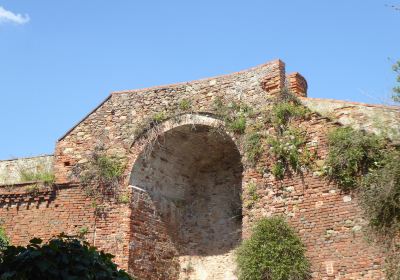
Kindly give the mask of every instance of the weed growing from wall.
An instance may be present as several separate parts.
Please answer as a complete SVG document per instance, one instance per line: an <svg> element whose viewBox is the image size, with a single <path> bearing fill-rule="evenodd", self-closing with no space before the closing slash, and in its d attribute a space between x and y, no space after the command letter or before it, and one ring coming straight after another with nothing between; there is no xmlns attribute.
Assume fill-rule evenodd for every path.
<svg viewBox="0 0 400 280"><path fill-rule="evenodd" d="M73 168L72 173L74 178L77 179L85 192L87 196L91 197L95 203L100 202L100 205L106 198L117 198L120 193L119 187L125 166L123 159L113 155L107 155L104 149L100 146L95 148L94 152L90 156L86 163L78 164Z"/></svg>
<svg viewBox="0 0 400 280"><path fill-rule="evenodd" d="M292 279L297 280L311 279L310 272L310 264L305 255L305 247L300 239L285 221L279 217L274 217L270 218L264 218L256 223L252 231L250 238L244 241L239 247L236 252L237 256L238 274L240 280L254 280L263 279L286 280Z"/></svg>
<svg viewBox="0 0 400 280"><path fill-rule="evenodd" d="M257 192L257 185L253 182L251 182L246 185L246 197L243 201L243 204L245 208L252 208L254 205L259 199L260 198Z"/></svg>
<svg viewBox="0 0 400 280"><path fill-rule="evenodd" d="M55 179L54 173L52 171L31 169L23 168L21 168L19 171L20 177L20 181L23 182L34 182L38 181L41 182L46 185L50 185L54 183Z"/></svg>
<svg viewBox="0 0 400 280"><path fill-rule="evenodd" d="M257 164L258 160L264 151L264 146L263 141L264 137L261 132L251 132L245 135L244 148L247 162L253 167Z"/></svg>
<svg viewBox="0 0 400 280"><path fill-rule="evenodd" d="M357 188L360 182L361 176L365 175L372 169L378 168L384 153L384 143L383 139L373 134L367 134L366 132L355 130L349 127L339 127L329 132L328 137L329 152L326 160L325 175L331 180L336 182L342 190L347 191L353 190Z"/></svg>
<svg viewBox="0 0 400 280"><path fill-rule="evenodd" d="M270 154L274 157L274 163L271 169L274 176L278 179L282 179L287 172L292 171L295 173L301 173L303 168L309 166L313 158L310 151L306 147L307 140L305 132L300 130L290 127L277 134L268 138L269 150Z"/></svg>
<svg viewBox="0 0 400 280"><path fill-rule="evenodd" d="M284 90L271 106L263 109L255 110L242 102L230 100L216 99L214 103L214 111L223 118L227 130L237 134L243 134L243 146L247 163L250 166L259 168L259 160L263 153L268 152L275 159L269 169L276 179L282 180L286 174L291 172L299 174L304 169L310 167L311 163L316 157L316 150L311 151L307 146L307 140L306 133L299 129L294 129L293 123L308 118L311 112L301 104L299 100L288 91ZM267 130L266 123L273 127L273 131Z"/></svg>
<svg viewBox="0 0 400 280"><path fill-rule="evenodd" d="M246 129L247 119L252 115L252 109L247 105L242 102L238 101L231 100L225 103L221 98L217 98L214 102L214 109L218 115L222 117L222 118L225 123L225 127L227 130L236 134L244 134Z"/></svg>

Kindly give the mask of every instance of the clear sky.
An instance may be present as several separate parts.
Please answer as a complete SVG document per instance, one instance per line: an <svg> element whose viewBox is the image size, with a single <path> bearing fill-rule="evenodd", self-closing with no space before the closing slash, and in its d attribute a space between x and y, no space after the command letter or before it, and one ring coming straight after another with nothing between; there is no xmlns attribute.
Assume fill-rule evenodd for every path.
<svg viewBox="0 0 400 280"><path fill-rule="evenodd" d="M254 0L148 1L121 0L117 1L93 0L44 1L0 0L0 159L53 153L57 139L109 95L111 91L146 87L191 80L238 71L279 58L286 63L287 72L298 71L308 80L310 97L341 99L371 103L378 103L389 94L395 83L395 76L391 69L391 64L400 57L399 40L400 12L387 6L398 5L400 1L370 0L316 0L290 1Z"/></svg>

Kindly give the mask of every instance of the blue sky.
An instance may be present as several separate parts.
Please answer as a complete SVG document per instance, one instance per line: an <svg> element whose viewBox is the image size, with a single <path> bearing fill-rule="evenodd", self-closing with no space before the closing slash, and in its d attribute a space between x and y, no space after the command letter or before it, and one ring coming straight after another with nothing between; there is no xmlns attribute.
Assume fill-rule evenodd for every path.
<svg viewBox="0 0 400 280"><path fill-rule="evenodd" d="M287 72L298 71L308 80L310 97L341 99L371 103L378 103L389 95L395 81L395 76L391 69L391 64L400 57L399 40L400 12L386 5L398 5L400 1L364 0L317 1L313 0L293 1L246 0L156 1L95 1L91 0L45 1L0 0L0 108L1 116L0 159L52 153L57 139L104 99L111 91L146 87L191 80L238 71L278 58L286 63Z"/></svg>

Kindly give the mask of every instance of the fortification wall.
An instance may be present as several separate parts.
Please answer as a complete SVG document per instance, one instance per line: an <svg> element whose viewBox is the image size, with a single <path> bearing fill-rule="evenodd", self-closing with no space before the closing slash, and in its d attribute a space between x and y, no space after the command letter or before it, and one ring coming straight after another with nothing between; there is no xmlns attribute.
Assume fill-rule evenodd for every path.
<svg viewBox="0 0 400 280"><path fill-rule="evenodd" d="M57 142L54 158L54 169L56 176L56 188L47 191L43 189L39 196L33 196L21 185L13 189L0 188L0 217L15 244L25 244L31 236L49 237L62 231L75 234L83 227L88 227L87 239L98 247L116 255L116 261L141 279L174 279L185 276L185 264L194 263L196 276L212 279L233 279L232 251L239 240L228 236L234 233L246 239L255 220L272 215L284 215L307 246L307 254L312 262L313 279L383 279L382 273L384 256L378 244L367 243L364 236L365 224L355 196L341 193L337 187L315 173L306 171L302 176L293 175L280 182L274 179L269 170L257 170L245 164L243 147L239 137L221 128L221 122L215 112L214 103L217 98L224 100L242 100L254 108L266 107L286 83L299 96L305 96L307 84L299 74L286 76L282 61L273 62L238 73L197 81L133 91L115 92ZM120 188L128 193L131 202L125 204L110 202L103 214L95 215L91 202L70 175L75 164L87 162L91 154L100 144L107 153L120 155L128 161ZM311 118L298 123L307 133L308 145L315 147L322 161L327 154L326 134L329 128L340 124L314 113ZM139 136L138 127L149 121L154 113L176 116L159 124L157 146L148 153L149 142ZM233 191L238 184L244 200L249 197L249 184L255 185L259 199L250 207L239 202L239 210L243 216L237 225L230 220L238 209ZM212 237L215 253L205 245L205 236ZM179 108L183 100L190 100L190 110ZM266 152L260 160L268 166L271 160ZM239 157L231 157L235 150Z"/></svg>
<svg viewBox="0 0 400 280"><path fill-rule="evenodd" d="M46 171L51 172L53 169L53 155L44 155L42 156L30 157L26 158L22 158L7 160L0 160L0 185L15 184L22 182L21 173L26 172L41 172Z"/></svg>

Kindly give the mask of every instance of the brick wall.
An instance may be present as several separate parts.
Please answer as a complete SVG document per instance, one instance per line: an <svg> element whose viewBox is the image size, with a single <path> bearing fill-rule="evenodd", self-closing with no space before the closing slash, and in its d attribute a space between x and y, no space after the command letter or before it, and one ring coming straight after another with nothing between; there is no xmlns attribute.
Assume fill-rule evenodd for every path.
<svg viewBox="0 0 400 280"><path fill-rule="evenodd" d="M171 191L181 186L186 191L195 185L208 184L205 193L219 195L222 191L210 192L219 184L231 188L230 183L221 179L211 181L223 173L212 174L211 170L226 157L220 144L225 142L209 133L185 142L200 127L208 127L209 132L218 131L221 122L214 115L213 103L217 99L240 99L255 108L265 107L284 86L286 77L283 61L275 61L238 73L192 82L133 91L115 92L57 142L54 160L57 190L43 190L38 197L25 192L23 184L12 189L0 188L0 215L7 232L15 244L24 244L33 236L47 238L60 232L74 233L86 225L89 229L87 239L98 247L116 255L116 261L124 268L144 279L169 279L182 278L184 266L189 261L194 262L197 277L212 276L211 270L219 271L215 279L232 276L223 275L223 267L211 266L219 261L234 270L230 251L222 251L212 260L207 253L180 254L186 243L176 240L176 235L183 234L178 223L172 223L171 207L180 199ZM366 243L364 235L365 222L355 196L341 193L336 186L313 173L305 173L302 177L294 176L277 183L266 169L263 175L260 171L245 166L241 157L230 161L243 165L244 169L240 180L244 197L249 182L255 183L260 197L252 207L243 208L243 219L239 229L244 238L248 236L253 222L264 216L284 215L301 237L307 247L307 253L311 261L314 279L382 279L383 255L378 244ZM71 169L75 164L85 162L93 149L100 143L105 146L108 153L121 155L127 159L128 164L124 174L126 178L121 187L131 195L131 202L127 204L110 204L103 216L95 216L91 203L71 179ZM158 169L156 173L145 173L148 167L142 165L137 172L133 171L148 143L135 134L137 125L143 122L156 111L182 116L162 123L158 140L163 140L167 131L190 124L194 131L176 134L175 146L161 147L162 153L153 153L153 160L146 164ZM326 155L326 131L337 124L315 114L311 119L297 124L307 130L310 143L316 146L321 159ZM194 213L211 235L217 230L209 225L217 218L228 225L228 216L213 214L217 208L195 205L191 209L201 209ZM307 85L300 75L294 75L287 78L288 86L301 96L305 94ZM234 142L239 154L244 155L239 137L229 134L223 134ZM191 114L178 108L181 100L191 100ZM267 166L271 160L266 153L262 159ZM201 244L201 232L192 231L199 239ZM183 200L197 202L190 195ZM199 149L202 141L211 144ZM202 265L202 261L210 266L209 270ZM142 186L150 186L154 193ZM163 198L158 198L153 194L161 194ZM228 211L226 206L221 212Z"/></svg>

